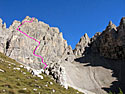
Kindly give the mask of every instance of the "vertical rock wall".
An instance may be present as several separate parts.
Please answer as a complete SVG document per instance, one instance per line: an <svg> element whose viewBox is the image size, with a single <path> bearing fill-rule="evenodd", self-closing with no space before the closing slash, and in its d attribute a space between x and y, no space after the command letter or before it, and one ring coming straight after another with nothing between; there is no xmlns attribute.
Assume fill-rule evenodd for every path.
<svg viewBox="0 0 125 94"><path fill-rule="evenodd" d="M49 74L53 76L59 83L62 76L61 76L64 70L61 68L60 64L63 63L71 62L73 61L75 57L72 50L71 46L68 46L67 41L63 39L63 36L61 32L59 32L59 29L55 27L51 27L43 22L39 21L35 18L34 19L32 23L24 23L20 28L20 30L24 32L30 36L40 41L40 45L38 49L36 50L36 54L42 56L44 61L48 65L46 69L45 68L45 73L49 75ZM17 32L17 27L22 23L19 21L17 21L15 20L12 25L8 28L7 29L5 24L2 24L2 19L0 19L0 52L1 52L12 58L21 63L29 66L35 69L39 69L42 67L43 69L44 65L41 62L41 58L39 58L33 55L33 52L38 43L31 39L26 36L18 31ZM30 21L31 19L28 15L22 22L25 21Z"/></svg>

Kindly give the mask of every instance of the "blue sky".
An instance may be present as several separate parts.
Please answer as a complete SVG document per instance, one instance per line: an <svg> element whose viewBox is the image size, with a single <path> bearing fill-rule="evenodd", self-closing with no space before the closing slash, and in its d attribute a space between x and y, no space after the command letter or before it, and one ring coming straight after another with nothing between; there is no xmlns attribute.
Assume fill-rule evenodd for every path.
<svg viewBox="0 0 125 94"><path fill-rule="evenodd" d="M23 20L26 16L35 17L39 20L40 20L48 24L52 27L58 27L60 30L60 32L63 32L63 37L67 40L68 44L72 46L73 49L77 43L82 36L86 33L91 37L97 32L102 32L108 24L108 23L111 19L113 23L117 26L118 26L122 17L125 16L125 0L0 0L0 18L2 18L4 22L6 22L8 28L10 24L11 25L14 20L19 20L19 21Z"/></svg>

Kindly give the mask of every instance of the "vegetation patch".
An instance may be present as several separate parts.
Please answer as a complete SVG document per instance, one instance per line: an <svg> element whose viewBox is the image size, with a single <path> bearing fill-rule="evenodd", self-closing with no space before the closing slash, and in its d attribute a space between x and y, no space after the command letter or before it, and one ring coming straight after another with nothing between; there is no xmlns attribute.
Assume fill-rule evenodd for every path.
<svg viewBox="0 0 125 94"><path fill-rule="evenodd" d="M43 79L41 79L38 77L34 76L24 68L19 66L22 65L18 63L14 60L8 57L1 53L0 54L0 70L1 68L0 75L0 94L84 94L70 87L68 88L70 89L65 89L65 88L61 86L53 80L48 76L44 74L40 74L43 76Z"/></svg>

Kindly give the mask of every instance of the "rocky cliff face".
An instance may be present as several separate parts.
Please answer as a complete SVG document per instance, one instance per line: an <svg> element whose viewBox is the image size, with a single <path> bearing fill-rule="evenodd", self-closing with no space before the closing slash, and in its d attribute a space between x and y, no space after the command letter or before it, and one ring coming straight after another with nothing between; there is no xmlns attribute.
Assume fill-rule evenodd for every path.
<svg viewBox="0 0 125 94"><path fill-rule="evenodd" d="M57 81L63 84L63 81L65 81L64 75L65 75L63 71L64 68L61 67L61 63L73 62L71 61L73 61L75 57L72 50L71 46L68 46L67 41L63 39L63 36L61 32L59 32L59 29L55 27L51 27L43 22L39 21L36 19L34 19L32 23L24 23L20 28L20 30L24 32L30 36L40 41L40 45L36 52L37 55L41 55L43 58L44 62L48 65L46 69L45 68L45 73L48 75L52 75L56 80ZM15 20L12 25L8 28L6 28L6 23L2 24L2 19L0 19L0 51L6 55L14 59L19 62L29 66L36 69L40 69L42 67L43 69L44 65L42 64L41 66L41 59L33 55L33 52L38 43L17 31L17 27L22 23L20 22ZM31 19L31 18L27 16L22 22L25 21L30 21Z"/></svg>
<svg viewBox="0 0 125 94"><path fill-rule="evenodd" d="M85 86L79 83L79 85L83 88L94 92L97 94L107 94L107 92L104 92L110 90L118 92L117 90L120 86L124 92L125 88L123 87L125 86L125 82L124 78L125 70L124 71L125 63L124 65L125 59L124 61L125 57L125 20L124 16L121 20L120 25L117 27L110 21L108 25L105 30L101 33L102 32L98 32L90 39L85 37L85 35L82 37L74 50L74 53L76 56L75 62L80 66L79 63L83 65L83 68L79 67L79 74L81 69L88 73L89 77L80 77L87 81L82 81L81 79L82 83L90 82L88 84L92 86L88 88L87 85ZM80 74L85 75L87 74L83 72ZM77 79L78 81L77 77L75 80ZM123 86L120 85L123 84ZM82 50L85 49L84 51ZM78 56L81 55L80 57ZM76 83L75 85L77 85ZM91 72L93 73L90 73ZM113 85L110 85L111 84Z"/></svg>
<svg viewBox="0 0 125 94"><path fill-rule="evenodd" d="M107 27L98 37L92 44L92 51L96 53L98 53L96 52L100 53L101 56L103 56L107 58L114 59L125 59L125 18L122 18L119 26L117 27L110 21L108 26Z"/></svg>
<svg viewBox="0 0 125 94"><path fill-rule="evenodd" d="M76 57L77 56L82 56L84 54L86 46L87 48L90 42L90 39L87 34L86 32L84 35L84 36L81 37L79 43L78 41L78 45L77 43L76 46L74 50L73 51Z"/></svg>
<svg viewBox="0 0 125 94"><path fill-rule="evenodd" d="M42 56L44 61L49 66L43 71L48 75L52 75L55 80L66 87L67 89L69 85L70 86L75 88L85 93L86 94L107 94L106 90L108 89L115 90L119 85L119 81L117 81L124 78L120 76L124 74L123 72L122 74L121 66L124 62L125 61L121 61L125 58L125 18L122 18L120 24L121 25L117 27L110 21L108 26L106 28L102 33L98 32L91 38L90 39L86 33L80 40L76 46L76 47L73 51L70 45L69 47L65 39L64 41L61 31L59 33L59 29L54 27L50 27L49 25L37 20L38 19L34 19L32 23L27 23L23 24L20 28L20 30L26 33L30 36L40 41L40 47L37 49L36 54ZM39 69L45 65L41 64L41 59L33 55L33 51L38 44L34 41L17 31L17 27L22 23L20 22L15 20L12 25L8 28L6 28L6 23L2 24L2 19L0 19L0 52L1 52L10 57L21 63L29 66L35 69ZM25 21L29 21L32 19L28 16L21 22ZM118 85L117 86L113 84L116 83ZM112 87L111 84L112 84L114 85Z"/></svg>
<svg viewBox="0 0 125 94"><path fill-rule="evenodd" d="M81 38L79 42L76 46L74 50L74 54L77 56L81 55L83 54L84 56L84 51L86 51L85 48L87 48L89 46L91 47L91 51L95 53L100 53L100 55L106 57L106 58L115 59L124 59L125 57L125 18L124 16L121 20L120 25L117 27L110 21L108 25L105 30L101 33L102 32L97 32L90 40L87 34L86 34L82 37Z"/></svg>

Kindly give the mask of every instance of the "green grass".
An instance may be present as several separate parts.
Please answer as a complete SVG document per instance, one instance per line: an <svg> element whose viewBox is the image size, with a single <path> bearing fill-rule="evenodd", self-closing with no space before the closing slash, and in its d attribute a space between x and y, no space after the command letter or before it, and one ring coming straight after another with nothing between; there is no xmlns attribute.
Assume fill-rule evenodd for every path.
<svg viewBox="0 0 125 94"><path fill-rule="evenodd" d="M119 94L123 94L122 90L119 88L119 93L116 93ZM110 91L109 92L108 94L116 94L115 91L114 93Z"/></svg>
<svg viewBox="0 0 125 94"><path fill-rule="evenodd" d="M44 74L40 74L45 78L42 80L39 78L35 76L34 76L29 72L27 72L27 70L23 68L22 68L19 70L15 70L12 68L19 68L20 64L18 63L14 60L8 57L1 53L0 54L0 69L4 70L6 72L0 72L0 94L78 94L76 93L80 94L84 94L70 87L68 88L70 89L66 89L64 88L54 81L48 76ZM54 83L51 86L50 82ZM53 93L53 88L56 91L54 92ZM34 89L37 89L37 91L32 90ZM23 74L24 71L27 74ZM46 84L47 86L47 87L45 86ZM26 91L25 89L26 87ZM2 59L4 60L1 60ZM10 62L7 62L8 61Z"/></svg>

